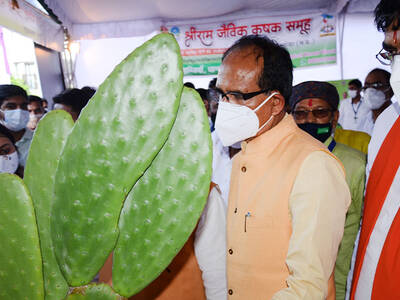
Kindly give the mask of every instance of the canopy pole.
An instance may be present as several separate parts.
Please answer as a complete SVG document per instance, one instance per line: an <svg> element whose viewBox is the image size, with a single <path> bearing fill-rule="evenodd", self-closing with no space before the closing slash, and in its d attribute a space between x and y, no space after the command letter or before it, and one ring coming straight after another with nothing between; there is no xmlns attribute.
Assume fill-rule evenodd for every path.
<svg viewBox="0 0 400 300"><path fill-rule="evenodd" d="M339 18L339 44L340 64L340 76L341 80L344 80L344 73L343 54L343 47L344 35L345 23L348 5L349 3L348 1L341 12L340 11Z"/></svg>

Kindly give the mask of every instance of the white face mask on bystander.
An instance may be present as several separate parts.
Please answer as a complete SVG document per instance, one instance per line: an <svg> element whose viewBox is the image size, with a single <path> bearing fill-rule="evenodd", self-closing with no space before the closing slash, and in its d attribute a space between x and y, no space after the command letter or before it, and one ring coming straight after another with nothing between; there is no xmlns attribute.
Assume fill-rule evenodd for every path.
<svg viewBox="0 0 400 300"><path fill-rule="evenodd" d="M259 128L259 120L256 114L256 111L271 99L275 95L279 93L274 92L253 110L244 105L232 104L228 102L220 102L218 108L216 119L215 129L224 146L230 146L236 143L247 139L254 136L272 120L273 116L272 116Z"/></svg>
<svg viewBox="0 0 400 300"><path fill-rule="evenodd" d="M386 97L383 91L375 89L376 88L367 88L364 93L364 98L363 96L366 105L372 110L379 109L386 101Z"/></svg>
<svg viewBox="0 0 400 300"><path fill-rule="evenodd" d="M19 161L17 150L12 153L7 155L0 155L0 173L9 173L14 174L18 167Z"/></svg>
<svg viewBox="0 0 400 300"><path fill-rule="evenodd" d="M14 109L16 110L6 110L2 111L4 115L4 120L1 121L2 124L10 130L13 131L19 131L25 128L29 120L29 112L26 110L18 109Z"/></svg>
<svg viewBox="0 0 400 300"><path fill-rule="evenodd" d="M351 99L353 99L357 97L357 90L348 90L348 94Z"/></svg>

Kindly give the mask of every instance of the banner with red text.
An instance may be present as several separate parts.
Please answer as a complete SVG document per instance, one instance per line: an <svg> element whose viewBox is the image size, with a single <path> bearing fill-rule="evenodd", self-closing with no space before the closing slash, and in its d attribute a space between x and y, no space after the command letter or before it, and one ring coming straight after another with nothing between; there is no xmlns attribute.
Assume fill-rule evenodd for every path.
<svg viewBox="0 0 400 300"><path fill-rule="evenodd" d="M168 31L174 34L180 46L183 59L185 75L214 75L218 73L222 55L234 42L243 36L254 34L265 35L283 45L289 50L295 68L302 67L336 63L336 17L328 14L312 14L290 17L258 17L220 23L213 23L193 25L179 25L168 23L160 29L164 31Z"/></svg>

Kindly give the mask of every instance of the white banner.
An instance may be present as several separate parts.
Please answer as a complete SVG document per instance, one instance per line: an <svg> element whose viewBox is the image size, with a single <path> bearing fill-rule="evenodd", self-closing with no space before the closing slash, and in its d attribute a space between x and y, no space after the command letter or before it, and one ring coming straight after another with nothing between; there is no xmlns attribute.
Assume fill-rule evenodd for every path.
<svg viewBox="0 0 400 300"><path fill-rule="evenodd" d="M286 47L290 52L294 67L300 67L336 63L336 17L331 14L315 14L286 17L260 17L243 19L219 23L191 25L180 25L169 23L162 27L161 31L168 31L174 34L181 48L184 64L185 75L212 75L217 74L222 55L236 40L247 35L265 35Z"/></svg>

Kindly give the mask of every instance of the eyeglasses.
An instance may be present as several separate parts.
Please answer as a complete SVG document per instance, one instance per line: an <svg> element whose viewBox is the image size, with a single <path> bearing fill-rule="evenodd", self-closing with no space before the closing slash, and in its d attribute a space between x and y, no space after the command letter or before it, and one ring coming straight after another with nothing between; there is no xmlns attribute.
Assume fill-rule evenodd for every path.
<svg viewBox="0 0 400 300"><path fill-rule="evenodd" d="M269 89L248 93L232 92L228 92L224 93L220 90L219 89L215 89L216 92L218 96L218 101L222 101L226 98L228 101L229 102L239 102L247 100L256 96L263 93L267 93L269 90Z"/></svg>
<svg viewBox="0 0 400 300"><path fill-rule="evenodd" d="M382 64L387 66L391 65L395 55L398 55L397 50L395 50L387 51L382 48L378 54L376 54L376 57L378 61Z"/></svg>
<svg viewBox="0 0 400 300"><path fill-rule="evenodd" d="M332 109L322 108L323 109L307 110L296 110L292 112L293 116L294 116L295 120L303 120L307 118L309 113L311 112L315 118L319 119L323 118L328 117L333 110Z"/></svg>
<svg viewBox="0 0 400 300"><path fill-rule="evenodd" d="M372 83L366 83L362 88L362 89L364 92L367 88L382 89L386 87L389 87L389 84L384 84L380 82L376 82Z"/></svg>

